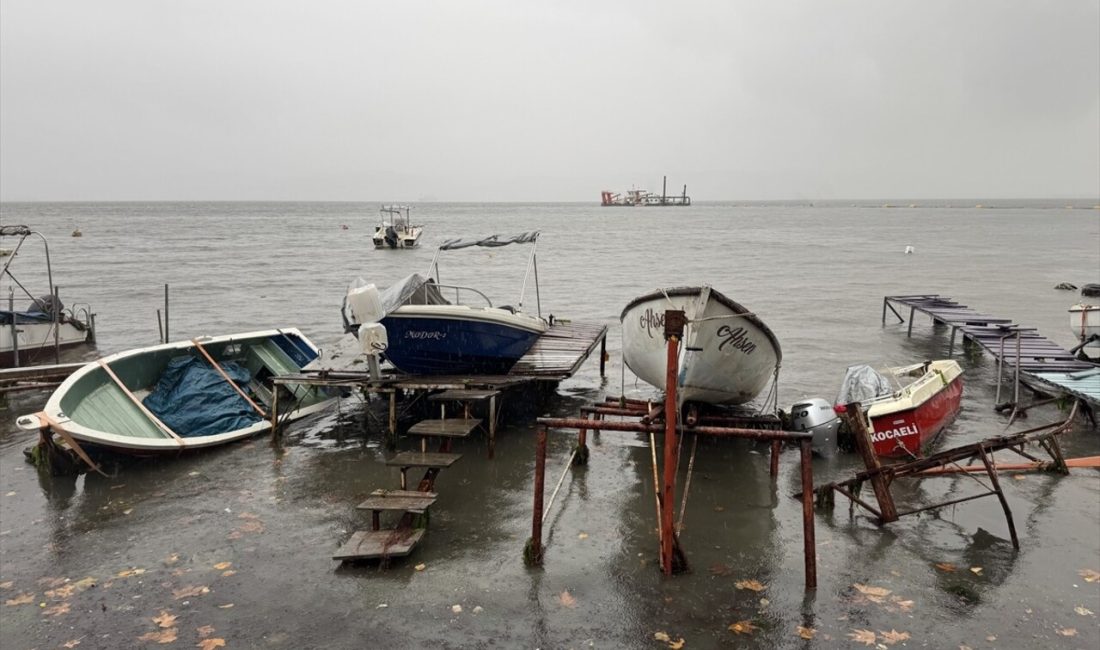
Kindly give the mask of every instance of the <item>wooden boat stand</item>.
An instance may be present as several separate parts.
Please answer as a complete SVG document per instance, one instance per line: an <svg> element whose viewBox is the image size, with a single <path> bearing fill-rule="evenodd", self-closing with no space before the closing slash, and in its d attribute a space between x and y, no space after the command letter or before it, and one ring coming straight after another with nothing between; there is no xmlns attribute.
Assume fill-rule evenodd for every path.
<svg viewBox="0 0 1100 650"><path fill-rule="evenodd" d="M846 405L843 415L850 427L867 469L844 481L830 483L816 488L816 506L830 510L834 504L834 492L850 499L850 513L857 504L875 516L880 525L896 521L903 516L915 514L988 496L997 496L1004 512L1013 547L1019 550L1019 542L1011 511L998 480L998 465L994 463L993 453L1000 450L1009 450L1029 460L1036 467L1045 467L1068 474L1069 470L1055 436L1070 428L1076 414L1076 404L1066 421L1038 427L1007 436L996 436L897 464L881 464L875 453L859 402ZM970 477L985 490L974 494L904 511L898 511L890 489L894 481L901 478L922 478L950 473L949 466ZM1039 459L1024 450L1033 443L1043 448L1053 460L1049 465L1043 465ZM878 509L859 497L864 482L871 482ZM988 477L988 485L972 474L983 473ZM974 468L974 464L980 460L982 468ZM966 465L959 465L959 461L967 461Z"/></svg>
<svg viewBox="0 0 1100 650"><path fill-rule="evenodd" d="M654 463L656 496L659 524L661 570L666 576L684 570L688 567L678 540L678 526L674 526L674 497L679 456L679 437L687 434L771 441L771 475L774 481L778 474L778 457L784 441L798 445L800 453L805 574L806 590L816 589L816 554L812 498L813 488L811 454L812 437L810 433L783 431L777 417L745 418L699 417L694 427L689 421L681 422L676 396L679 342L685 322L684 312L670 310L665 312L665 334L668 352L665 400L663 406L624 398L606 398L605 402L582 408L582 418L539 418L535 455L534 498L532 517L532 534L524 550L525 561L530 565L541 565L543 560L542 530L555 496L571 466L585 464L588 458L587 431L617 431L649 434L664 433L663 454L663 479L657 479L656 457ZM548 431L552 429L574 429L578 431L577 445L548 503L543 504ZM620 420L606 420L607 416L619 416Z"/></svg>

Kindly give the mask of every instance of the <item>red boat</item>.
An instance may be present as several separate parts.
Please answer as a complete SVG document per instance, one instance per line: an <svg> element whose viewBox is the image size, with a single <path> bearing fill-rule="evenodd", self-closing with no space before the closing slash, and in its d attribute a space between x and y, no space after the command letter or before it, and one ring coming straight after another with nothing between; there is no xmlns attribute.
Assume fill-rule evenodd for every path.
<svg viewBox="0 0 1100 650"><path fill-rule="evenodd" d="M875 452L879 457L912 459L921 456L955 417L960 407L963 386L961 366L954 360L937 360L889 370L893 377L901 387L892 393L863 402L871 427L871 438Z"/></svg>

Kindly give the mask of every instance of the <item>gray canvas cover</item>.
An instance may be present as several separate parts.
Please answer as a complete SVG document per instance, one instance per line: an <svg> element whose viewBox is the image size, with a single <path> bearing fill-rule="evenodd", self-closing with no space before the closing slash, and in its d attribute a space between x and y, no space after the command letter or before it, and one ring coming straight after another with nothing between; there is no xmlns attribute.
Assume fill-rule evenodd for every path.
<svg viewBox="0 0 1100 650"><path fill-rule="evenodd" d="M889 379L869 365L857 365L848 368L835 404L843 405L855 402L867 402L876 398L892 394L895 390Z"/></svg>
<svg viewBox="0 0 1100 650"><path fill-rule="evenodd" d="M442 295L434 280L424 277L419 274L413 273L380 292L380 300L383 307L384 313L388 314L399 307L405 305L433 305L450 304Z"/></svg>

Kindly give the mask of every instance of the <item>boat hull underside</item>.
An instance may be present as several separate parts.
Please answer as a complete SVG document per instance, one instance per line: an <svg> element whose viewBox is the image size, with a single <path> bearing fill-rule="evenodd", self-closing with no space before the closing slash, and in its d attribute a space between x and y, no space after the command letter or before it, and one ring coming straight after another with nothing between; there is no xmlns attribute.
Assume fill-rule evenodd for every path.
<svg viewBox="0 0 1100 650"><path fill-rule="evenodd" d="M404 317L391 314L380 321L386 328L389 345L384 355L400 370L410 374L506 374L539 337L539 333L503 324L476 320L443 318L426 316Z"/></svg>
<svg viewBox="0 0 1100 650"><path fill-rule="evenodd" d="M875 452L879 457L894 458L906 458L919 457L938 437L946 426L951 423L959 410L963 388L963 380L960 376L955 378L946 386L918 406L893 412L879 414L871 418L872 429L871 437Z"/></svg>

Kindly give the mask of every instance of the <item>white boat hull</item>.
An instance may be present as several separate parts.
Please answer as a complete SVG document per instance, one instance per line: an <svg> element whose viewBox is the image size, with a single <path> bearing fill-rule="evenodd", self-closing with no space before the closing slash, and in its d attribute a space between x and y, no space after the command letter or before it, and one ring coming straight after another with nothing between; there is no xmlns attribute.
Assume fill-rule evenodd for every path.
<svg viewBox="0 0 1100 650"><path fill-rule="evenodd" d="M19 323L16 327L16 336L21 366L30 361L50 357L55 346L54 327L53 323ZM65 348L85 343L88 339L88 330L78 328L69 322L62 322L57 329L58 336L56 342L60 347ZM1 325L0 330L0 359L4 365L13 365L14 349L11 325Z"/></svg>
<svg viewBox="0 0 1100 650"><path fill-rule="evenodd" d="M689 401L734 405L747 403L760 394L773 377L781 357L781 349L774 335L762 321L741 306L709 287L665 289L631 301L621 314L624 362L639 378L661 390L665 390L667 357L667 347L663 334L665 310L684 310L687 319L678 368L678 398L681 403Z"/></svg>

